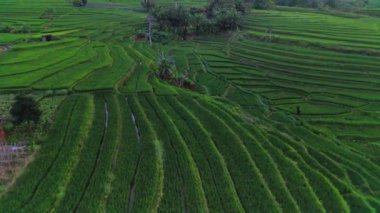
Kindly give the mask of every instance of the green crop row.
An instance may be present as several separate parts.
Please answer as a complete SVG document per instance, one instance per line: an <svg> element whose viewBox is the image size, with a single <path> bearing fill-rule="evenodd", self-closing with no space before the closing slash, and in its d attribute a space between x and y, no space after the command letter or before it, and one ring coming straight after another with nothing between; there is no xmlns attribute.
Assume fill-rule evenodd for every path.
<svg viewBox="0 0 380 213"><path fill-rule="evenodd" d="M244 211L236 190L230 173L227 168L225 161L212 140L210 135L197 117L188 110L188 107L193 107L190 105L183 105L180 101L173 97L166 97L164 103L168 108L168 112L174 120L177 127L181 129L182 135L186 140L186 142L198 167L209 210L217 212L240 212Z"/></svg>
<svg viewBox="0 0 380 213"><path fill-rule="evenodd" d="M128 208L131 211L155 211L159 208L159 204L163 196L164 178L164 165L163 153L164 151L154 129L150 123L145 112L136 96L128 96L128 102L136 119L137 124L141 135L139 155L138 169L135 173L134 179L129 193Z"/></svg>
<svg viewBox="0 0 380 213"><path fill-rule="evenodd" d="M111 67L106 67L103 69L97 70L94 72L87 78L80 82L75 86L75 90L83 90L106 89L113 89L118 81L122 79L130 70L134 62L126 53L122 47L118 46L113 46L110 48L111 52L110 52L113 62Z"/></svg>
<svg viewBox="0 0 380 213"><path fill-rule="evenodd" d="M72 46L65 46L64 48L60 49L55 49L55 53L58 55L53 54L49 54L40 56L41 57L34 60L28 61L21 63L13 64L1 65L0 68L0 75L3 76L7 76L11 75L22 74L30 72L37 70L43 69L53 64L57 63L61 61L69 58L76 54L78 50L79 46L79 44L75 44Z"/></svg>
<svg viewBox="0 0 380 213"><path fill-rule="evenodd" d="M208 104L208 103L202 100L202 104L207 105L210 110L217 116L227 122L234 132L238 132L244 144L261 173L267 184L269 188L275 197L281 208L285 212L299 212L300 210L295 201L291 195L285 184L285 181L278 170L283 168L276 167L277 166L272 158L268 152L258 143L256 138L246 129L240 124L234 120L232 115L226 111L222 110L223 106L221 105Z"/></svg>
<svg viewBox="0 0 380 213"><path fill-rule="evenodd" d="M85 140L87 139L89 130L92 124L92 120L94 111L93 100L91 96L85 96L83 97L79 97L75 108L72 115L72 119L70 125L67 130L64 143L57 158L53 161L54 163L42 181L35 190L32 196L31 196L23 207L23 211L28 212L38 209L47 210L55 206L56 202L60 199L73 173L75 167L78 162L81 152L81 148Z"/></svg>
<svg viewBox="0 0 380 213"><path fill-rule="evenodd" d="M52 163L59 153L60 152L60 148L64 142L64 138L67 130L70 123L70 119L67 119L67 117L71 118L76 101L76 98L69 98L63 102L59 109L57 113L56 120L57 121L50 131L48 136L45 141L41 143L42 145L40 150L41 154L35 159L33 163L28 166L28 168L20 178L16 181L17 186L10 189L5 195L1 197L0 204L1 211L7 212L11 212L20 207L27 201L46 174L48 173ZM66 131L62 131L63 128Z"/></svg>
<svg viewBox="0 0 380 213"><path fill-rule="evenodd" d="M164 150L164 172L165 176L164 181L164 195L160 204L159 210L162 212L172 211L174 210L196 212L205 211L207 208L206 200L197 168L189 150L180 134L179 130L175 126L172 120L168 115L165 110L153 96L151 95L145 96L146 100L142 99L141 102L156 131L162 143Z"/></svg>
<svg viewBox="0 0 380 213"><path fill-rule="evenodd" d="M131 184L134 177L134 173L137 168L139 159L139 154L141 146L139 139L140 136L138 131L138 127L135 127L133 120L132 112L126 98L120 96L118 99L120 110L120 116L122 120L121 138L118 146L115 152L114 159L112 167L113 169L113 173L112 177L114 177L111 183L109 194L107 198L106 211L111 212L128 212L128 205L129 193L131 190Z"/></svg>
<svg viewBox="0 0 380 213"><path fill-rule="evenodd" d="M100 152L100 148L103 143L105 131L105 125L106 120L105 105L104 99L98 97L94 99L95 105L95 110L93 123L88 138L83 145L81 152L80 158L67 186L62 198L59 204L55 209L59 212L65 212L72 211L77 208L78 203L81 201L83 195L87 189L89 180L93 174L94 168L96 167L98 154Z"/></svg>
<svg viewBox="0 0 380 213"><path fill-rule="evenodd" d="M204 106L193 100L188 99L183 102L188 105L193 105L194 107L189 110L198 115L202 123L209 131L216 146L223 156L226 161L227 168L230 172L240 199L245 210L252 209L274 212L280 211L279 205L270 191L267 184L260 173L256 165L252 159L243 143L239 137L224 121L217 117L208 109ZM238 162L246 162L246 164L242 164Z"/></svg>
<svg viewBox="0 0 380 213"><path fill-rule="evenodd" d="M71 68L81 63L87 62L90 58L95 56L96 52L91 49L93 48L89 45L86 45L81 48L77 50L77 51L74 55L55 64L52 64L45 68L28 72L28 73L17 75L12 75L0 78L4 81L0 86L2 88L17 88L28 87L34 84L38 83L38 81L47 77L53 75L58 72Z"/></svg>
<svg viewBox="0 0 380 213"><path fill-rule="evenodd" d="M109 190L112 179L112 170L113 156L116 151L117 146L120 142L121 130L121 126L120 107L116 96L111 95L104 98L106 118L105 123L105 129L102 142L99 148L96 159L94 159L95 164L93 168L91 176L88 179L85 190L82 193L82 197L79 203L78 202L75 210L79 212L95 212L104 210L106 199L109 194Z"/></svg>
<svg viewBox="0 0 380 213"><path fill-rule="evenodd" d="M108 47L104 46L96 47L95 46L96 56L89 61L85 63L76 65L76 66L68 68L59 72L40 81L33 88L40 89L47 89L51 88L60 89L64 89L71 88L75 83L84 78L96 70L108 66L112 63L112 59L110 55L109 56L109 51ZM66 81L62 81L63 78Z"/></svg>

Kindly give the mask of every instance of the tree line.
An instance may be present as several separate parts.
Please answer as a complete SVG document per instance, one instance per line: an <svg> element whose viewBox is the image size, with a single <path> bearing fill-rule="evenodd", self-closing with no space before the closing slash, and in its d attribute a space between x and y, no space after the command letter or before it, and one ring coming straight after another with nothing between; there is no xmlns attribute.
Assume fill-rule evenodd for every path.
<svg viewBox="0 0 380 213"><path fill-rule="evenodd" d="M251 8L260 9L265 9L270 8L273 4L271 0L258 0L254 1L250 0L211 0L206 7L187 7L178 3L167 6L156 6L154 0L142 0L142 6L147 9L153 18L154 16L155 28L159 31L171 32L185 39L190 34L200 35L205 34L215 34L217 33L236 30L243 25L242 17L246 14L250 12Z"/></svg>
<svg viewBox="0 0 380 213"><path fill-rule="evenodd" d="M213 34L229 31L233 31L243 27L243 16L250 12L252 8L255 9L270 9L275 5L290 6L307 7L321 9L335 9L352 10L364 7L368 2L368 0L210 0L208 5L205 7L187 7L178 3L167 6L155 6L155 0L142 0L142 6L148 10L151 17L154 17L154 29L163 32L171 32L181 37L186 40L187 36L190 34L194 35Z"/></svg>

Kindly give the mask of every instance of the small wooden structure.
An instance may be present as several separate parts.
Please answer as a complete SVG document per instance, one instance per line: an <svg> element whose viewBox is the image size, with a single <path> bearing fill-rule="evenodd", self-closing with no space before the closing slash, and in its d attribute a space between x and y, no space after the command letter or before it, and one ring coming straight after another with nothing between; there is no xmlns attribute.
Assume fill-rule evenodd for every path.
<svg viewBox="0 0 380 213"><path fill-rule="evenodd" d="M27 150L26 143L11 144L7 144L6 131L2 128L3 122L4 124L4 120L0 115L0 184L3 185L9 183L16 175L19 168L23 167L26 163L27 158L28 154Z"/></svg>
<svg viewBox="0 0 380 213"><path fill-rule="evenodd" d="M18 169L24 166L26 162L27 156L26 146L25 145L15 144L11 145L3 144L1 145L0 146L0 183L2 184L6 184L8 183L16 176Z"/></svg>

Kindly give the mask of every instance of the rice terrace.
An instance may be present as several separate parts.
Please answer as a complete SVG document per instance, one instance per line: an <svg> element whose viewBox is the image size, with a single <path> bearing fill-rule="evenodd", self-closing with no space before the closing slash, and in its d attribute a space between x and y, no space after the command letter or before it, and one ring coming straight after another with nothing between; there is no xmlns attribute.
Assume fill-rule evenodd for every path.
<svg viewBox="0 0 380 213"><path fill-rule="evenodd" d="M236 212L359 212L380 212L380 1L375 0L74 0L0 0L0 213L25 212Z"/></svg>

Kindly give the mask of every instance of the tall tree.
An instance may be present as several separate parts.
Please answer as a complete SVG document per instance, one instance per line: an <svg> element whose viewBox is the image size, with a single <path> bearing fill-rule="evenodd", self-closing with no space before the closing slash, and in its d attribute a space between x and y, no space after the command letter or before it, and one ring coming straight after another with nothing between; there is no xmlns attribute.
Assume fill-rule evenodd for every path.
<svg viewBox="0 0 380 213"><path fill-rule="evenodd" d="M170 79L172 76L175 65L175 63L173 57L169 56L167 56L163 51L157 61L158 68L157 73L157 75L162 79Z"/></svg>
<svg viewBox="0 0 380 213"><path fill-rule="evenodd" d="M10 111L11 115L12 115L13 123L17 125L22 123L23 122L31 122L38 123L39 119L42 114L42 112L39 108L39 106L37 102L31 97L20 95L21 96L16 96L15 100Z"/></svg>

